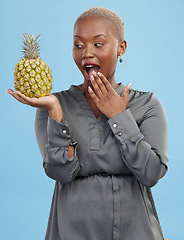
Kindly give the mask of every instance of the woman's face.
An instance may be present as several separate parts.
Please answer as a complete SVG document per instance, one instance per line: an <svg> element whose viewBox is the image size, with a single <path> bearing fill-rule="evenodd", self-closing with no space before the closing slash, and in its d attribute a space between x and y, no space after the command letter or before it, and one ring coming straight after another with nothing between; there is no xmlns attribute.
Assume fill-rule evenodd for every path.
<svg viewBox="0 0 184 240"><path fill-rule="evenodd" d="M100 72L108 79L111 84L114 79L115 81L114 76L116 68L118 56L123 54L126 49L126 41L120 41L118 35L117 30L113 28L113 24L109 20L105 18L93 17L89 17L82 20L79 20L75 26L74 30L73 49L73 57L76 64L86 80L89 81L92 73L92 71Z"/></svg>

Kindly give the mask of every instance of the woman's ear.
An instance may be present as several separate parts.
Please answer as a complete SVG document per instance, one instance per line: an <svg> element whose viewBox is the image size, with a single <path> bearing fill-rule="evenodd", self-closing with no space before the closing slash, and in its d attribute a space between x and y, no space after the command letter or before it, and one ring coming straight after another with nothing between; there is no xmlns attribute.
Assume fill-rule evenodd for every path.
<svg viewBox="0 0 184 240"><path fill-rule="evenodd" d="M120 41L118 49L118 56L122 56L125 52L127 47L127 43L126 40L122 40L124 41Z"/></svg>

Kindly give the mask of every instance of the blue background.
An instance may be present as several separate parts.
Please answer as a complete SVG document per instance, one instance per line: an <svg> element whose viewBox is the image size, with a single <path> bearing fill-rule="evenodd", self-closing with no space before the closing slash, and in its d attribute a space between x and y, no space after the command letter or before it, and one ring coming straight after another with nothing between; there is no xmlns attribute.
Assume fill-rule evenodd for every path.
<svg viewBox="0 0 184 240"><path fill-rule="evenodd" d="M124 57L127 61L127 65L117 69L116 81L121 82L125 85L131 82L134 89L154 92L163 103L168 119L169 141L169 172L156 186L152 188L161 224L165 237L175 240L184 239L184 223L183 219L184 211L183 205L184 201L183 175L184 163L182 154L183 150L183 122L184 114L183 101L184 75L183 71L184 41L184 0L131 0L127 1L119 0L84 1L80 0L75 1L61 0L34 0L30 1L16 0L0 1L1 55L0 59L1 87L0 99L1 107L1 142L0 187L1 191L0 204L0 239L13 240L37 240L44 239L50 208L54 185L54 181L48 178L45 174L42 167L42 159L36 141L34 130L35 109L17 102L4 91L9 88L13 88L13 74L15 65L21 57L21 34L27 32L35 35L42 34L40 38L41 50L41 57L45 60L52 70L54 81L53 92L66 89L72 84L78 85L84 81L72 58L72 37L73 25L77 17L85 10L91 7L98 6L109 8L117 12L122 18L125 24L125 37L128 47Z"/></svg>

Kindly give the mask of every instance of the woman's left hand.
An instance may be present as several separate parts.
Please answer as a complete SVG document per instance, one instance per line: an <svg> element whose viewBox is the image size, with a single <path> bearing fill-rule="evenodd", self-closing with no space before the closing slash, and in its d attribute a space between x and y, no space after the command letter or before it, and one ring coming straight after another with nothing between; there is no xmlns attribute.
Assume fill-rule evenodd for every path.
<svg viewBox="0 0 184 240"><path fill-rule="evenodd" d="M88 88L88 91L99 110L108 118L112 118L121 112L123 112L127 108L129 100L129 90L132 84L128 84L124 89L122 97L121 97L115 92L113 88L109 82L103 74L98 72L98 73L93 72L93 74L91 78L91 83L93 87L93 91L91 87Z"/></svg>

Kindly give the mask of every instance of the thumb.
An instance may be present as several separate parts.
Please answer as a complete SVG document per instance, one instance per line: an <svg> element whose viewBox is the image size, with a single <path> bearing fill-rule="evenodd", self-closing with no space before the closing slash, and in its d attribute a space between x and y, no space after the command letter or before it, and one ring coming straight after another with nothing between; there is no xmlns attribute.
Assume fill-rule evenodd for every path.
<svg viewBox="0 0 184 240"><path fill-rule="evenodd" d="M131 83L129 83L124 89L122 97L126 102L126 100L129 101L129 90L131 86Z"/></svg>

